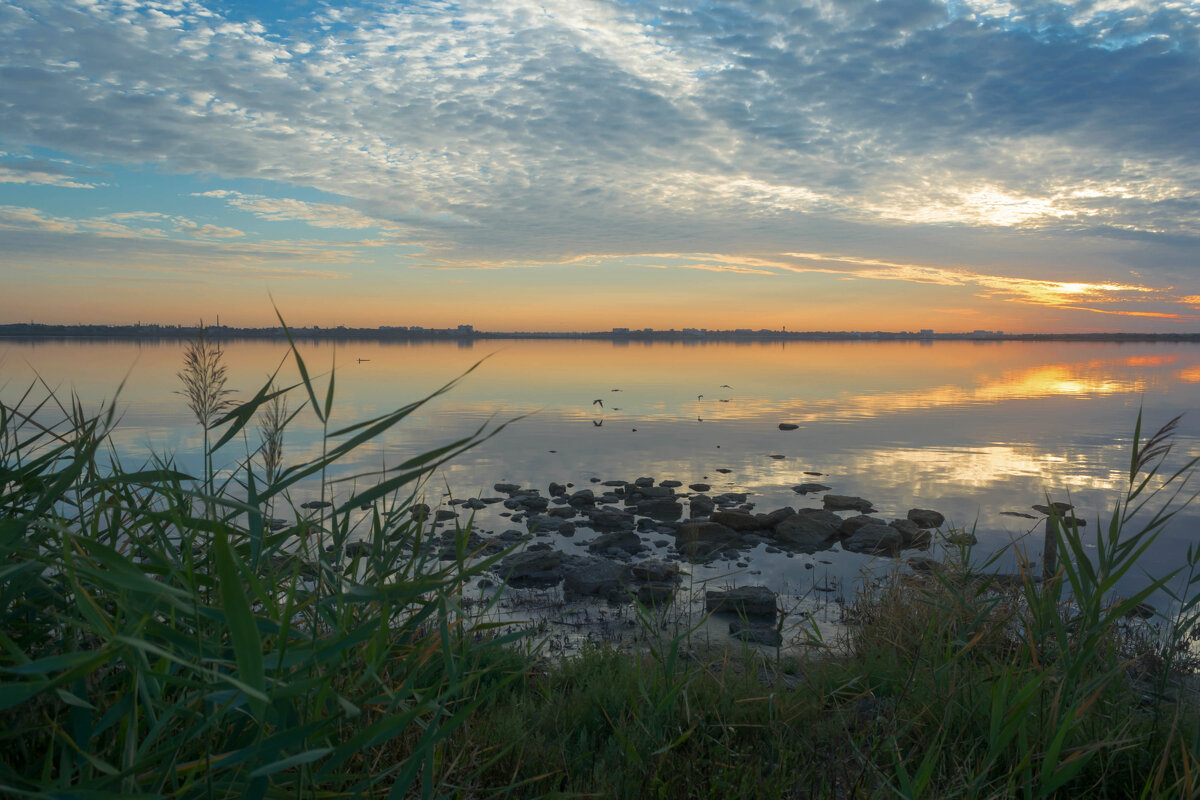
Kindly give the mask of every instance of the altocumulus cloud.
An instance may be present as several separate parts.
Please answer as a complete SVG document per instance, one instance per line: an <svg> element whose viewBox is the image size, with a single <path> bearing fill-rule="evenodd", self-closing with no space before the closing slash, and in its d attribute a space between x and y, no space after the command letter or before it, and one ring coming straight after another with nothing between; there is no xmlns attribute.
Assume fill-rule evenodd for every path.
<svg viewBox="0 0 1200 800"><path fill-rule="evenodd" d="M926 268L1023 302L1083 297L1105 312L1197 294L1194 255L1200 224L1200 11L1198 3L1119 0L1046 3L1018 0L660 3L575 0L439 3L366 2L283 19L190 0L30 0L0 5L0 140L7 149L39 147L97 164L153 165L168 172L318 190L338 201L326 203L216 189L205 195L259 219L360 230L424 245L430 267L554 263L644 255L648 267L662 254L724 253L727 261L684 260L692 269L773 274L753 258L797 269L794 252L833 253L821 268L907 279L855 261L892 257L913 276ZM1 165L0 182L83 187L95 181L24 154ZM175 229L212 242L239 237L240 228L192 223ZM1020 281L1067 286L1086 273L1088 286L1121 286L1121 291L1041 292ZM962 267L961 255L998 247L988 267ZM29 211L44 229L71 224ZM79 226L102 236L101 220Z"/></svg>

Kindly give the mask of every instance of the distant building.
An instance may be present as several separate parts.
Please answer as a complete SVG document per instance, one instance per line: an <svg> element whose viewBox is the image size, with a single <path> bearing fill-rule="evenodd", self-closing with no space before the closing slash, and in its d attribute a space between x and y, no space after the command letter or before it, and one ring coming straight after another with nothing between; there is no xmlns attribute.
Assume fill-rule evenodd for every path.
<svg viewBox="0 0 1200 800"><path fill-rule="evenodd" d="M458 325L457 328L457 332L459 336L474 336L474 330L473 325Z"/></svg>
<svg viewBox="0 0 1200 800"><path fill-rule="evenodd" d="M919 334L920 338L932 338L934 334L934 329L920 329Z"/></svg>
<svg viewBox="0 0 1200 800"><path fill-rule="evenodd" d="M612 335L617 336L628 336L630 333L630 329L627 327L613 327L612 330Z"/></svg>

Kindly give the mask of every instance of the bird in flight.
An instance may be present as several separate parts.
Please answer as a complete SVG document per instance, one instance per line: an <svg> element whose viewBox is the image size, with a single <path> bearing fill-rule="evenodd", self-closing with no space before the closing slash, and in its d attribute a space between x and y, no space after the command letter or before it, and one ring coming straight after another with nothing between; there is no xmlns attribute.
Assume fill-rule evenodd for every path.
<svg viewBox="0 0 1200 800"><path fill-rule="evenodd" d="M732 389L733 387L727 384L725 384L720 387L721 388Z"/></svg>
<svg viewBox="0 0 1200 800"><path fill-rule="evenodd" d="M593 400L593 405L598 405L602 408L603 408L603 404L602 399L598 399Z"/></svg>

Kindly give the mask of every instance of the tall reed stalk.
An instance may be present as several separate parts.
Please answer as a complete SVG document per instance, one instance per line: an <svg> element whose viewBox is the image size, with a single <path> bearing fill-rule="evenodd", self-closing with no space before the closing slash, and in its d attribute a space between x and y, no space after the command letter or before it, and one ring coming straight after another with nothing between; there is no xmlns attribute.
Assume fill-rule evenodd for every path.
<svg viewBox="0 0 1200 800"><path fill-rule="evenodd" d="M460 587L495 560L441 562L430 552L427 530L406 513L412 489L440 466L504 427L480 428L436 449L407 459L382 475L354 476L329 488L337 503L323 520L330 547L311 547L314 522L295 510L289 526L273 532L263 510L388 431L456 382L396 410L333 430L321 455L286 466L268 453L267 469L248 456L220 485L212 478L223 448L262 413L272 431L282 431L285 393L301 386L314 398L309 372L294 344L290 350L302 380L281 390L270 379L247 403L231 404L221 357L201 337L189 346L182 376L190 407L205 431L204 475L188 475L163 458L133 470L124 466L109 443L116 416L111 405L99 416L87 416L78 402L60 405L52 393L34 403L32 389L15 404L0 407L0 795L16 797L429 797L442 792L449 761L445 740L505 680L506 636L464 611ZM319 416L328 421L333 402L332 380Z"/></svg>

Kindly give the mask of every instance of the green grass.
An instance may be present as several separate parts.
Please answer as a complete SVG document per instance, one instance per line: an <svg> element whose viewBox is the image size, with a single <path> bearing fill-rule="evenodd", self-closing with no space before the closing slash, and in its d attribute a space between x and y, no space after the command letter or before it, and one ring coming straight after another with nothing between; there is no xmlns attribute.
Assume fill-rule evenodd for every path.
<svg viewBox="0 0 1200 800"><path fill-rule="evenodd" d="M114 407L92 416L37 384L0 414L0 794L16 797L429 797L810 798L1190 797L1200 795L1200 711L1188 686L1197 616L1200 551L1191 549L1181 572L1151 581L1128 598L1114 595L1186 498L1179 492L1196 462L1164 474L1174 422L1143 441L1138 419L1127 490L1089 543L1069 518L1054 525L1062 567L1049 581L992 582L964 551L925 577L899 576L858 596L837 655L764 659L752 650L704 651L693 648L687 631L666 636L640 608L652 646L632 654L596 647L562 660L539 659L462 603L462 586L496 559L470 560L461 530L458 559L442 563L426 545L431 532L407 513L426 476L496 430L483 429L375 475L330 480L330 467L402 422L431 397L345 428L333 429L334 380L319 388L293 346L299 384L279 389L274 374L248 402L228 405L219 353L196 343L181 378L205 440L202 475L183 475L168 458L133 470L123 467L110 444ZM313 414L326 431L320 457L288 464L285 426L300 411ZM1128 618L1148 596L1180 586L1175 613L1158 620L1162 636L1147 638ZM335 505L312 513L292 508L289 492L317 482ZM291 391L302 398L294 412L283 401Z"/></svg>

